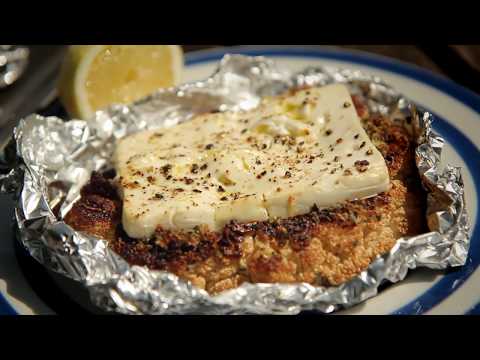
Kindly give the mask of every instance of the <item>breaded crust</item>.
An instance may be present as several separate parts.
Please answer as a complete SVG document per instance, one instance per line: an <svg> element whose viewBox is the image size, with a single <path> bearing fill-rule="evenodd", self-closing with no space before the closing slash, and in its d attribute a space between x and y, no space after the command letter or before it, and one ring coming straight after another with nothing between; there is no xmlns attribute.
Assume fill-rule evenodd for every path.
<svg viewBox="0 0 480 360"><path fill-rule="evenodd" d="M94 174L90 182L82 191L82 196L65 218L66 223L76 229L108 240L111 248L133 265L147 266L152 269L170 271L213 294L240 286L243 282L262 283L306 283L329 286L342 284L366 269L375 258L389 251L399 238L427 232L425 217L426 194L421 186L414 160L415 145L408 129L408 120L397 120L369 114L359 98L353 99L366 131L386 160L392 181L392 189L388 192L366 200L348 202L336 208L319 210L315 208L308 214L288 219L246 224L230 223L220 232L212 232L202 227L192 232L168 231L158 228L154 238L146 240L130 239L121 227L121 202L116 193L113 183L105 176Z"/></svg>

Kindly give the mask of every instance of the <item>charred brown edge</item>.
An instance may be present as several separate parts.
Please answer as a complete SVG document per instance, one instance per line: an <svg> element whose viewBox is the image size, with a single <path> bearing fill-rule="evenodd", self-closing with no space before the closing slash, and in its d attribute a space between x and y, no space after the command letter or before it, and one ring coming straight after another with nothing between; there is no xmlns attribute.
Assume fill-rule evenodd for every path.
<svg viewBox="0 0 480 360"><path fill-rule="evenodd" d="M225 257L238 260L242 255L241 245L245 238L249 236L266 240L271 239L281 248L289 244L294 251L300 251L308 247L312 238L320 225L333 224L346 228L353 227L356 225L357 212L346 204L346 206L330 209L318 209L315 205L310 213L289 218L270 221L247 223L241 223L233 221L226 225L221 232L213 232L198 226L194 231L190 232L165 230L159 227L154 237L147 240L140 240L129 238L119 223L116 240L112 246L120 255L136 265L145 265L154 269L164 269L169 266L179 266L193 264L207 259L217 250ZM351 202L351 204L359 205L368 210L374 211L377 207L389 204L390 198L388 194L381 194L373 198L364 200L360 202Z"/></svg>
<svg viewBox="0 0 480 360"><path fill-rule="evenodd" d="M132 264L146 266L155 269L163 270L172 267L191 264L208 259L217 251L227 258L240 258L242 254L241 246L244 239L249 236L267 239L274 239L278 247L285 247L288 243L294 251L300 251L308 247L313 235L320 225L331 224L348 228L356 225L354 206L361 206L368 210L374 211L376 207L388 204L390 198L388 194L381 194L373 198L355 202L351 202L342 207L333 209L321 210L314 206L308 214L280 220L248 223L240 223L233 221L226 225L221 232L213 232L201 227L196 228L193 232L173 231L158 228L154 237L146 240L132 239L125 232L119 218L114 219L118 221L115 238L110 244L113 250ZM95 197L104 197L114 201L120 206L118 210L121 214L121 203L116 190L111 180L115 177L115 173L111 170L103 173L93 173L90 181L81 191L81 205L88 209L102 213L101 204L95 201ZM389 148L383 154L389 167L395 162L395 154L409 150L411 146L408 136L401 131L383 135ZM362 104L357 98L353 96L353 101L360 115L365 111ZM375 126L380 126L384 118L372 116L371 120Z"/></svg>

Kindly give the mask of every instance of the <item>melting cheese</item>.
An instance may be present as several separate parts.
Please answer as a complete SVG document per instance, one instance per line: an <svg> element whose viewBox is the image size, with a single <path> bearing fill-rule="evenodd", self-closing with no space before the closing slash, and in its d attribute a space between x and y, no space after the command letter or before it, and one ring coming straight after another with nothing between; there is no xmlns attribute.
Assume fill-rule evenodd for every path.
<svg viewBox="0 0 480 360"><path fill-rule="evenodd" d="M297 92L293 95L267 99L257 108L249 112L222 113L202 115L172 128L141 132L121 140L117 145L114 159L123 200L123 225L128 235L134 238L152 237L157 227L174 230L190 230L200 225L206 225L212 230L219 230L231 221L250 222L290 217L310 212L313 206L320 208L331 207L345 201L370 197L389 190L390 182L386 163L363 129L347 87L337 84Z"/></svg>

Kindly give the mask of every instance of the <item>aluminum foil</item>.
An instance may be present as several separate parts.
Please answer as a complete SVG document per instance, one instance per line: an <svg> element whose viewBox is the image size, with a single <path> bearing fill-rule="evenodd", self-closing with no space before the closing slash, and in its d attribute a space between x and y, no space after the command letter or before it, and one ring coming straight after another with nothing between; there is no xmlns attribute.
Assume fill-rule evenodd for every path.
<svg viewBox="0 0 480 360"><path fill-rule="evenodd" d="M464 200L464 187L460 169L449 166L442 168L440 162L444 141L432 131L432 114L414 107L411 102L379 79L356 71L326 68L310 68L296 74L280 69L270 59L236 56L225 56L214 75L207 80L160 91L130 106L114 106L98 113L89 122L74 120L66 122L58 118L33 115L21 120L14 133L14 138L5 151L5 160L11 172L0 177L0 191L16 194L17 204L15 213L20 240L33 257L48 268L82 283L88 288L93 303L104 310L128 314L295 314L308 309L328 313L358 304L376 295L381 284L387 281L395 283L404 279L408 271L420 267L435 269L462 266L466 263L469 246L469 226ZM352 93L367 98L370 111L397 116L412 116L413 130L418 138L417 165L425 187L429 191L427 220L432 232L414 237L400 239L389 253L379 257L362 273L339 287L318 287L306 284L247 284L214 297L171 274L130 265L111 250L103 240L75 231L63 222L62 218L78 198L80 189L88 180L92 171L108 168L116 139L144 129L173 126L199 113L215 110L246 110L257 106L263 96L278 94L292 87L308 85L323 85L335 82L347 83Z"/></svg>

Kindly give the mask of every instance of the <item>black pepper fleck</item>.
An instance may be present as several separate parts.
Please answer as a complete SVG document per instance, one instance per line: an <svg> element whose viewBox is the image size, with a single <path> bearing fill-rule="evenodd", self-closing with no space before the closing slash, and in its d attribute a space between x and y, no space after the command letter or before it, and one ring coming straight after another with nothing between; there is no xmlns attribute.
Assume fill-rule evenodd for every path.
<svg viewBox="0 0 480 360"><path fill-rule="evenodd" d="M162 167L161 168L161 172L166 175L168 174L172 167L172 165L168 164Z"/></svg>
<svg viewBox="0 0 480 360"><path fill-rule="evenodd" d="M368 170L368 168L370 164L367 160L361 160L363 161L358 161L354 164L357 170L357 171L362 173Z"/></svg>
<svg viewBox="0 0 480 360"><path fill-rule="evenodd" d="M257 175L257 179L261 179L263 177L267 174L267 171L263 171L261 174Z"/></svg>

